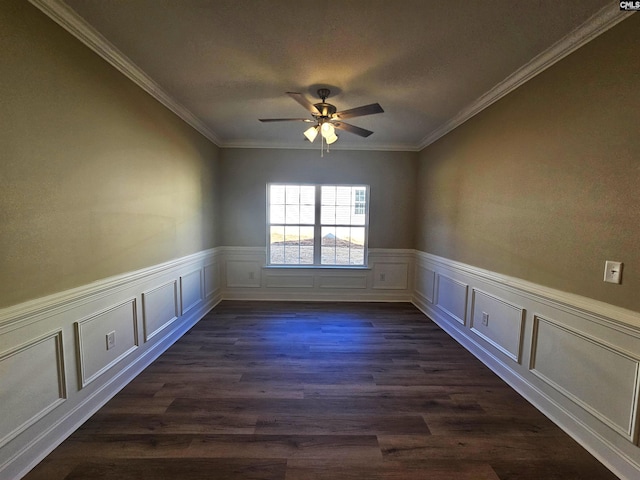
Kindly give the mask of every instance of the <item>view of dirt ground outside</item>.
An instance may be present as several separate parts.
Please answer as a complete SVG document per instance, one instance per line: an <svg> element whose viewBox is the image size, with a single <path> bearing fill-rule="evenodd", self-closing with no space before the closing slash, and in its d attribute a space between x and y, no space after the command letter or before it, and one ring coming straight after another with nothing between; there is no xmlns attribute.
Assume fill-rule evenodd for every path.
<svg viewBox="0 0 640 480"><path fill-rule="evenodd" d="M315 260L314 248L320 248L320 265L364 265L365 257L368 187L359 185L353 186L325 185L321 186L309 185L281 185L273 184L268 186L269 200L269 263L273 265L313 265ZM316 200L319 196L320 203L319 215L320 225L315 225L317 215ZM316 231L320 231L320 238L316 239Z"/></svg>

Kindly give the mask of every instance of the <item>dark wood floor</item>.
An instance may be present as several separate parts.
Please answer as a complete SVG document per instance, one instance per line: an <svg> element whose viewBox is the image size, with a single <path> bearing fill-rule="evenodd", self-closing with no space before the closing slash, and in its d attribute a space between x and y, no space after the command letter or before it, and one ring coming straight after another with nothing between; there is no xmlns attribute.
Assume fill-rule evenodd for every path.
<svg viewBox="0 0 640 480"><path fill-rule="evenodd" d="M27 480L84 479L202 479L339 480L414 479L489 480L616 479L614 475L410 304L363 304L236 302L224 301L51 454L27 476Z"/></svg>

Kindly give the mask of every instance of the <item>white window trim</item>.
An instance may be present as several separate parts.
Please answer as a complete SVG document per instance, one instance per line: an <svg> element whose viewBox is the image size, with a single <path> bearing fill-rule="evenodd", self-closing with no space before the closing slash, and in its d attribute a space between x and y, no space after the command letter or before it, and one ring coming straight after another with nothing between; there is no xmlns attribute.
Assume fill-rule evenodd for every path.
<svg viewBox="0 0 640 480"><path fill-rule="evenodd" d="M325 184L278 182L268 182L266 190L266 263L265 267L279 269L286 268L305 269L369 269L368 262L369 221L370 187L368 184L352 184L330 183ZM314 186L315 190L315 200L314 207L315 211L314 220L314 264L272 264L270 261L271 257L270 246L270 227L272 226L270 216L270 194L272 185ZM365 189L365 218L364 225L324 224L321 223L321 194L323 186L350 187L361 187ZM338 228L343 227L361 226L365 228L365 233L363 257L363 264L347 265L349 264L321 264L321 230L323 226L329 226ZM299 226L306 226L306 224L295 224Z"/></svg>

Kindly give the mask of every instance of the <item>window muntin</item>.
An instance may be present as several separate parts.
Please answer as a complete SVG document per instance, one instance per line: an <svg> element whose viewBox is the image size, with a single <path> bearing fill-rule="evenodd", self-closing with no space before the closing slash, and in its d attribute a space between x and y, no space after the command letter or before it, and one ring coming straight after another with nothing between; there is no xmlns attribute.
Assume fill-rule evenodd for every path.
<svg viewBox="0 0 640 480"><path fill-rule="evenodd" d="M314 264L314 258L315 190L315 186L303 185L269 185L269 243L270 247L269 264Z"/></svg>
<svg viewBox="0 0 640 480"><path fill-rule="evenodd" d="M368 219L368 185L305 185L271 184L267 186L268 198L268 264L274 265L362 266L366 266L366 259Z"/></svg>

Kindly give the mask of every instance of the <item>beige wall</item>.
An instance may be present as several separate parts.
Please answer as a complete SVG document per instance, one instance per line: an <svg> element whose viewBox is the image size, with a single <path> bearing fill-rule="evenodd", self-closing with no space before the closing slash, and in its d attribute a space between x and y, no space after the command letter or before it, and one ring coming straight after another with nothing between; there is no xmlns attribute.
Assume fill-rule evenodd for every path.
<svg viewBox="0 0 640 480"><path fill-rule="evenodd" d="M640 241L640 145L637 134L639 115L640 15L632 16L421 152L363 152L334 150L321 159L318 150L218 149L25 1L11 0L0 11L0 152L0 308L220 245L259 246L265 245L265 185L269 182L364 183L371 185L370 247L375 248L416 248L459 261L640 311ZM602 283L602 273L606 258L625 262L623 286Z"/></svg>
<svg viewBox="0 0 640 480"><path fill-rule="evenodd" d="M369 244L370 248L413 248L414 229L413 218L415 199L415 177L417 152L342 151L335 149L321 157L319 148L310 150L255 149L225 149L222 153L222 175L225 180L222 188L224 219L222 243L231 246L264 246L266 242L266 184L270 182L330 183L362 183L370 185L370 211Z"/></svg>
<svg viewBox="0 0 640 480"><path fill-rule="evenodd" d="M110 276L156 264L218 245L217 178L218 149L26 1L4 2L0 12L0 260L0 308Z"/></svg>
<svg viewBox="0 0 640 480"><path fill-rule="evenodd" d="M640 15L634 15L563 60L420 153L416 248L445 257L634 310L640 311L640 139ZM605 260L623 261L625 265L623 285L604 284L602 280Z"/></svg>

